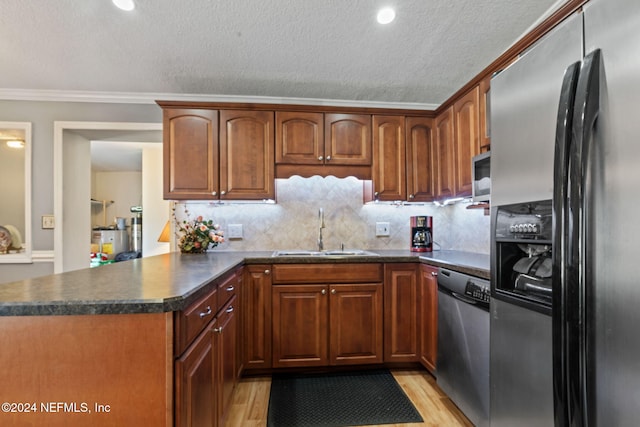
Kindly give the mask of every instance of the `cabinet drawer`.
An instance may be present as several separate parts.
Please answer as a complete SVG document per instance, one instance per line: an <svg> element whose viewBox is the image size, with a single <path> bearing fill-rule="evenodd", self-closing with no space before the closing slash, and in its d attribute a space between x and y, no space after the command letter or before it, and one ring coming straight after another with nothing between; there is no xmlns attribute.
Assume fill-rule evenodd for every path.
<svg viewBox="0 0 640 427"><path fill-rule="evenodd" d="M383 275L383 271L382 264L376 263L342 263L340 264L279 264L273 265L273 283L363 283L378 282L382 281Z"/></svg>
<svg viewBox="0 0 640 427"><path fill-rule="evenodd" d="M237 274L233 274L224 280L219 283L217 288L218 290L218 303L216 312L225 306L238 292L239 282Z"/></svg>
<svg viewBox="0 0 640 427"><path fill-rule="evenodd" d="M218 307L218 286L213 286L211 292L206 295L201 299L184 310L175 313L175 349L175 355L180 355L212 319L215 315Z"/></svg>

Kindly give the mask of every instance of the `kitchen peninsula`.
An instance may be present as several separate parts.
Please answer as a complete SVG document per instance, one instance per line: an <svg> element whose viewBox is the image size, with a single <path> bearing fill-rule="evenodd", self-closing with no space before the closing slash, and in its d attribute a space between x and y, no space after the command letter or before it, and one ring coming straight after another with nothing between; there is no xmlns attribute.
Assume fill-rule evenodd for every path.
<svg viewBox="0 0 640 427"><path fill-rule="evenodd" d="M378 256L334 257L272 257L272 252L214 252L190 255L173 253L0 285L0 339L3 344L0 360L5 368L0 376L2 401L8 404L0 415L0 423L4 425L173 425L176 420L203 415L188 393L202 384L192 384L190 355L211 354L211 341L201 337L235 329L232 352L222 340L232 377L251 367L246 356L250 351L246 333L256 312L247 307L246 271L255 268L271 267L277 264L419 264L436 267L442 266L488 279L488 255L451 251L438 251L428 254L394 250L376 252ZM230 387L221 386L219 396L211 392L222 408L233 389L233 380ZM209 375L225 376L226 369L208 366ZM237 318L227 320L236 309ZM218 417L224 417L224 411L218 408Z"/></svg>

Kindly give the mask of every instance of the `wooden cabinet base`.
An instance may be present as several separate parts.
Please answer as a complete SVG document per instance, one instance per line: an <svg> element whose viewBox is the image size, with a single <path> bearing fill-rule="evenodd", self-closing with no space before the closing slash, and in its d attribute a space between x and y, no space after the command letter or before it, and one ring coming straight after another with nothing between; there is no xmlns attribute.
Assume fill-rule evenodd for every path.
<svg viewBox="0 0 640 427"><path fill-rule="evenodd" d="M0 416L0 425L94 426L113 425L126 426L143 425L154 426L173 425L173 408L172 313L153 313L155 314L0 317L0 340L3 344L0 353L0 378L2 402L15 402L16 412L3 412Z"/></svg>

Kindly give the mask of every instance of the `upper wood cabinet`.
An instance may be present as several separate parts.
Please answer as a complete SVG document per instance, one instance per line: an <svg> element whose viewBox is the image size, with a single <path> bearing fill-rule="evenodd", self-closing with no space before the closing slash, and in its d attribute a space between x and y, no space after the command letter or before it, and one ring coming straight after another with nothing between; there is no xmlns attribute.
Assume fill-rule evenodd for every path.
<svg viewBox="0 0 640 427"><path fill-rule="evenodd" d="M324 116L322 113L277 111L275 116L276 120L276 141L275 160L277 164L317 165L323 163L325 149L324 144Z"/></svg>
<svg viewBox="0 0 640 427"><path fill-rule="evenodd" d="M435 199L436 165L436 149L433 137L433 119L425 117L407 117L405 121L406 125L406 166L407 188L407 201L424 202L432 201Z"/></svg>
<svg viewBox="0 0 640 427"><path fill-rule="evenodd" d="M485 152L490 150L490 134L491 130L490 125L490 78L486 78L479 83L480 100L479 111L480 145L480 153Z"/></svg>
<svg viewBox="0 0 640 427"><path fill-rule="evenodd" d="M195 109L163 109L163 146L164 186L163 198L168 199L208 199L217 198L217 192L219 187L218 174L218 114L217 110Z"/></svg>
<svg viewBox="0 0 640 427"><path fill-rule="evenodd" d="M406 152L405 133L405 116L384 116L374 115L372 119L373 125L373 156L372 183L375 200L386 201L406 200L407 196Z"/></svg>
<svg viewBox="0 0 640 427"><path fill-rule="evenodd" d="M455 133L455 190L454 192L456 196L471 196L473 184L471 166L471 158L480 153L479 101L479 87L477 85L454 103Z"/></svg>
<svg viewBox="0 0 640 427"><path fill-rule="evenodd" d="M435 140L436 156L434 164L436 165L436 178L435 187L436 199L443 199L453 197L455 193L454 172L454 118L453 107L449 107L436 117L434 126L435 134Z"/></svg>
<svg viewBox="0 0 640 427"><path fill-rule="evenodd" d="M325 162L336 165L371 165L372 160L371 137L371 116L366 114L325 114L324 120L325 132Z"/></svg>
<svg viewBox="0 0 640 427"><path fill-rule="evenodd" d="M245 199L250 200L275 199L274 148L274 113L270 111L224 110L220 112L220 199Z"/></svg>

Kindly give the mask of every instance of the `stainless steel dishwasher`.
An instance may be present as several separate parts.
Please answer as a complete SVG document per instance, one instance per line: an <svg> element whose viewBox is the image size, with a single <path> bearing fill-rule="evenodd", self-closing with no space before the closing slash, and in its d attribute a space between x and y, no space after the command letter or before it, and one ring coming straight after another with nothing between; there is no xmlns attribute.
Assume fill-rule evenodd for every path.
<svg viewBox="0 0 640 427"><path fill-rule="evenodd" d="M446 269L440 268L438 275L438 353L436 371L437 383L472 423L479 427L489 426L490 394L489 368L490 364L490 316L489 311L490 281Z"/></svg>

